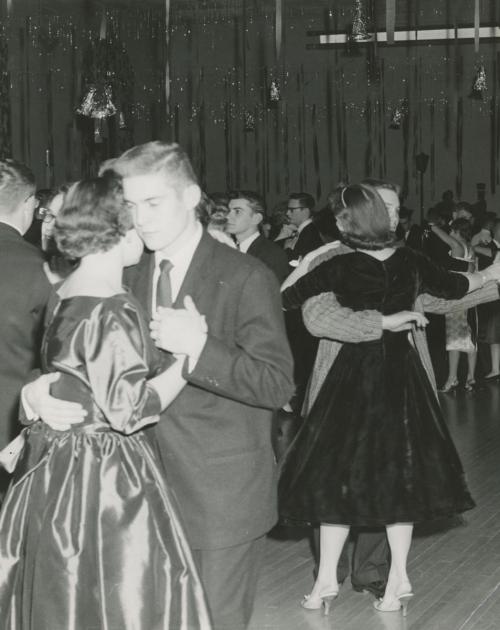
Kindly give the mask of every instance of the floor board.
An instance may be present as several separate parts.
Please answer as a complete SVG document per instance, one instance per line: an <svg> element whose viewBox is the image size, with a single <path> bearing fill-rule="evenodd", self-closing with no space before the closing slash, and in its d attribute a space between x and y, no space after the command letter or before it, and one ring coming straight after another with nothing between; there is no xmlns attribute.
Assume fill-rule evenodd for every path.
<svg viewBox="0 0 500 630"><path fill-rule="evenodd" d="M409 572L416 598L410 602L408 616L405 620L400 613L379 613L372 608L373 596L354 592L345 582L329 618L324 618L319 611L304 611L299 605L300 598L311 590L313 562L307 535L286 537L287 533L280 529L279 537L267 538L267 550L260 580L255 610L249 630L500 630L500 384L488 384L485 388L472 394L441 395L444 413L463 462L470 488L477 505L475 509L466 513L462 522L448 530L430 533L425 532L415 537L409 557Z"/></svg>

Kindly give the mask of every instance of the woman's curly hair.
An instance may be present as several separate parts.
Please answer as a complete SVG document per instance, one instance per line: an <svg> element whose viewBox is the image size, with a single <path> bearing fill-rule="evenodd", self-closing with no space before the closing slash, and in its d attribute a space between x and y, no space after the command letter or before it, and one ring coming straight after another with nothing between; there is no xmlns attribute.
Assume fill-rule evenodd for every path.
<svg viewBox="0 0 500 630"><path fill-rule="evenodd" d="M55 221L54 235L59 251L69 258L74 259L79 259L89 254L107 251L117 244L120 240L133 225L131 214L124 201L120 179L108 173L103 176L79 181L72 185L65 196L64 201Z"/></svg>

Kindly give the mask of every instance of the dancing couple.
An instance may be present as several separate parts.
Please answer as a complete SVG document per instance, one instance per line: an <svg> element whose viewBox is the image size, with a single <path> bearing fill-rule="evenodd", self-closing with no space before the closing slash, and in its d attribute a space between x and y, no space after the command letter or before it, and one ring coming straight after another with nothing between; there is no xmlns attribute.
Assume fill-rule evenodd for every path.
<svg viewBox="0 0 500 630"><path fill-rule="evenodd" d="M305 421L283 461L279 489L280 512L285 523L320 525L320 560L317 578L310 594L302 602L303 608L328 610L339 592L337 565L351 526L385 527L391 552L391 563L385 594L373 604L379 612L405 611L414 592L406 569L414 523L458 514L475 506L467 488L462 467L444 420L430 378L408 336L409 328L426 326L425 315L413 310L417 296L424 293L447 299L457 299L498 278L500 269L496 264L481 273L458 274L445 271L424 256L406 247L395 247L394 224L380 195L371 185L361 184L348 186L339 191L335 211L343 242L352 248L351 252L328 259L283 292L283 302L286 309L297 308L312 296L333 291L341 306L357 311L378 311L382 319L383 334L379 339L343 345L324 382Z"/></svg>
<svg viewBox="0 0 500 630"><path fill-rule="evenodd" d="M285 333L278 284L272 273L257 261L219 243L204 232L195 215L201 192L187 156L178 145L153 142L133 148L103 166L101 177L75 183L65 195L53 229L60 252L80 263L59 287L42 345L43 373L23 389L28 424L11 450L12 481L0 513L0 618L11 630L114 628L133 630L244 629L251 615L264 536L276 521L276 466L270 438L273 409L281 407L293 394L292 363Z"/></svg>

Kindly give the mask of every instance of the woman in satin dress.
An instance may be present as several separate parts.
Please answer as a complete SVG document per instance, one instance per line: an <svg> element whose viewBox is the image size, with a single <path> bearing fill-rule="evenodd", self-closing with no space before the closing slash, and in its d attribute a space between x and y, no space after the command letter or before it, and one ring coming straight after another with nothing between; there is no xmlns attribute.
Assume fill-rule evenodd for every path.
<svg viewBox="0 0 500 630"><path fill-rule="evenodd" d="M386 527L391 554L390 572L384 597L374 605L381 612L405 611L413 594L407 571L407 560L414 522L450 516L472 508L474 504L467 488L461 464L427 375L418 355L408 339L408 329L413 322L425 326L425 317L411 310L417 295L424 292L448 299L459 298L498 275L498 269L464 275L447 272L421 254L406 247L394 248L394 237L385 205L374 188L362 184L345 187L337 213L337 222L345 242L353 248L353 252L331 258L300 279L282 293L285 309L296 308L313 295L333 291L341 304L355 310L378 310L381 315L383 334L378 341L343 345L324 382L315 402L283 461L279 486L279 508L283 522L320 525L320 562L316 582L311 593L301 602L304 609L328 609L338 593L337 563L351 526Z"/></svg>
<svg viewBox="0 0 500 630"><path fill-rule="evenodd" d="M43 372L60 372L50 389L56 397L80 403L87 412L83 423L54 427L37 420L24 429L10 487L0 513L0 625L11 630L205 630L211 627L205 596L163 468L142 429L159 420L160 411L170 403L184 386L182 375L183 358L170 359L170 364L161 366L138 302L121 288L122 267L138 262L143 246L134 229L117 180L103 177L74 183L66 195L55 225L55 236L60 252L81 262L58 290L59 300L45 333L42 350ZM203 318L194 313L194 325L204 326Z"/></svg>

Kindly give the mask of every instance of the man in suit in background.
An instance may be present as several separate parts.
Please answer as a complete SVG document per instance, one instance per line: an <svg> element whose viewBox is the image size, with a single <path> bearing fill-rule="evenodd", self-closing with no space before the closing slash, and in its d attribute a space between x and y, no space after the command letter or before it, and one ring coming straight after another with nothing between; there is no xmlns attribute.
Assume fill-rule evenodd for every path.
<svg viewBox="0 0 500 630"><path fill-rule="evenodd" d="M313 221L312 216L315 205L314 199L310 194L303 192L289 194L286 215L290 224L296 228L296 235L285 245L289 252L290 260L298 261L308 253L323 245L323 241L320 233Z"/></svg>
<svg viewBox="0 0 500 630"><path fill-rule="evenodd" d="M260 232L260 226L265 217L264 201L255 191L230 191L228 205L229 211L227 215L227 232L235 237L238 249L242 252L250 254L263 262L276 276L280 284L284 281L289 272L288 258L282 248L266 238Z"/></svg>
<svg viewBox="0 0 500 630"><path fill-rule="evenodd" d="M278 283L270 270L252 256L245 256L210 237L202 228L195 211L201 192L187 155L177 144L151 142L131 148L119 157L104 164L101 171L110 169L122 177L125 198L131 210L136 228L148 249L137 266L131 269L125 281L151 317L162 307L152 325L157 344L166 351L183 354L187 346L196 349L197 360L183 368L187 386L165 411L158 425L150 429L158 441L168 483L179 500L179 507L206 592L216 630L240 630L248 625L253 608L259 565L267 532L277 521L276 466L270 438L273 410L282 406L292 394L292 361L285 334ZM34 382L25 389L26 399L33 411L45 419L42 408L50 402L48 387L40 394L41 385ZM188 295L206 318L208 333L190 326L189 312L181 307Z"/></svg>
<svg viewBox="0 0 500 630"><path fill-rule="evenodd" d="M286 312L285 316L287 332L294 359L294 378L296 386L296 392L290 403L293 411L296 415L300 415L307 386L317 351L318 341L309 334L303 322L300 310ZM286 215L290 225L296 227L296 234L286 243L285 247L292 267L296 266L302 258L310 252L322 246L324 242L318 229L311 219L315 204L314 198L310 194L303 192L289 194Z"/></svg>
<svg viewBox="0 0 500 630"><path fill-rule="evenodd" d="M31 225L36 205L34 175L26 166L13 160L1 160L0 165L0 293L2 302L0 313L0 450L19 432L17 423L20 391L30 371L38 365L39 354L45 310L51 291L51 287L43 270L43 256L38 249L23 239L23 235ZM8 480L4 472L0 476L0 497L4 493Z"/></svg>

